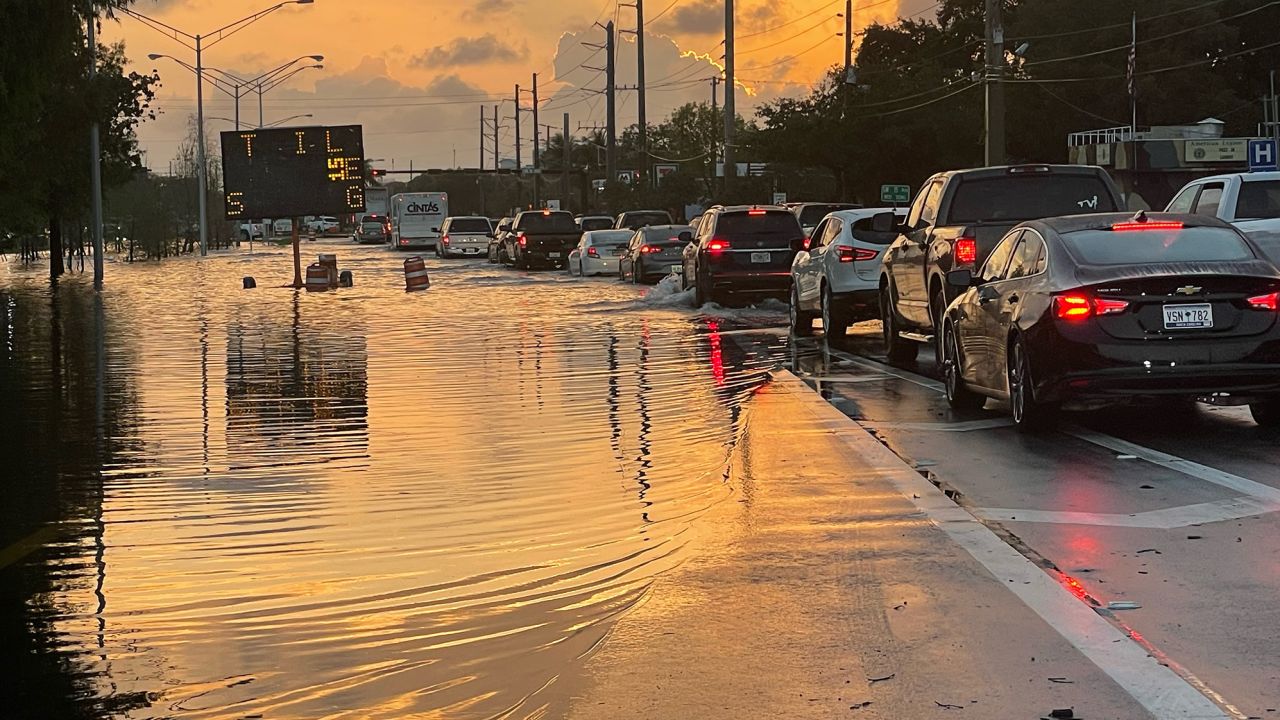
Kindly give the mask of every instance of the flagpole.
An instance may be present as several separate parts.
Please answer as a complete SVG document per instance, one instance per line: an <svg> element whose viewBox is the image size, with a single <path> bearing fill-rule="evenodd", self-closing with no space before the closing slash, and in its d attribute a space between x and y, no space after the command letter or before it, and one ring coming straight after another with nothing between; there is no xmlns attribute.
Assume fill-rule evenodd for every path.
<svg viewBox="0 0 1280 720"><path fill-rule="evenodd" d="M1136 30L1136 11L1132 14L1131 35L1131 43L1129 75L1129 86L1131 105L1131 134L1136 138L1136 51L1137 47Z"/></svg>

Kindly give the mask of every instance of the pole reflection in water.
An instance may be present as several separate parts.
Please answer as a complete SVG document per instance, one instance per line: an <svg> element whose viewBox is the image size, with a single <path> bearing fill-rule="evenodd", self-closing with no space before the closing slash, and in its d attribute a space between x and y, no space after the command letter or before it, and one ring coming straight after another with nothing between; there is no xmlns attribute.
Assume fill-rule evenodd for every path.
<svg viewBox="0 0 1280 720"><path fill-rule="evenodd" d="M743 406L780 349L697 332L691 311L637 306L630 287L496 272L483 263L434 263L432 292L406 295L385 249L344 247L344 265L366 279L358 288L310 295L280 288L289 278L265 278L252 294L237 289L248 264L288 270L280 250L210 257L195 274L184 261L123 267L97 307L88 286L71 277L53 292L33 278L0 269L0 394L0 441L14 471L4 476L3 547L32 550L0 555L0 662L12 668L18 714L52 717L317 717L341 708L367 718L537 716L548 712L545 689L581 664L618 616L641 599L655 576L686 558L699 515L739 490L728 473Z"/></svg>

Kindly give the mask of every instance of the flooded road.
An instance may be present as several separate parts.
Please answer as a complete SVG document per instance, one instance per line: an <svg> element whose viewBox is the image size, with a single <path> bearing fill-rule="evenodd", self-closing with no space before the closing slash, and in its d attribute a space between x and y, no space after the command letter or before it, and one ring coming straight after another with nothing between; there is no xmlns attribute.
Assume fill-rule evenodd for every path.
<svg viewBox="0 0 1280 720"><path fill-rule="evenodd" d="M599 643L615 618L641 601L656 575L683 562L702 513L731 497L740 483L728 462L744 423L743 405L786 351L785 335L725 336L737 327L783 324L780 307L707 316L682 305L682 298L604 280L580 280L550 273L519 273L474 261L428 261L433 285L427 293L404 294L400 255L335 241L305 245L304 252L337 252L357 287L313 295L282 287L292 275L283 249L148 264L108 263L109 289L98 300L82 277L69 277L51 292L41 270L0 264L0 439L6 464L0 520L0 638L15 690L4 693L21 715L49 717L526 717L544 712L543 693ZM258 290L239 289L244 275L256 276Z"/></svg>

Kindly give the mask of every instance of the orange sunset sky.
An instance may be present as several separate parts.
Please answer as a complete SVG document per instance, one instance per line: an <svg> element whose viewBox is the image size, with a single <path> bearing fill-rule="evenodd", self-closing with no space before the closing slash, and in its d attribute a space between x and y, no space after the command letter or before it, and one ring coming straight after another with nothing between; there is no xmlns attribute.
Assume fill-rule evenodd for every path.
<svg viewBox="0 0 1280 720"><path fill-rule="evenodd" d="M603 41L603 32L592 24L615 19L620 29L633 28L635 11L606 0L458 0L315 0L314 5L289 5L205 50L203 64L249 78L301 55L324 54L323 69L307 69L264 97L263 114L267 123L306 112L315 116L288 124L363 124L366 156L397 168L454 166L475 166L479 161L479 112L501 102L501 156L514 156L511 100L516 82L527 88L538 71L543 124L561 125L563 112L570 113L571 126L603 124L602 74L585 66L603 67L605 55L581 43ZM747 115L759 100L803 92L827 67L842 61L842 0L737 0L738 76L758 94L751 98L739 91L739 111ZM715 67L691 52L717 59L723 54L723 0L646 0L649 122L656 123L680 103L709 100ZM103 23L105 41L124 40L134 70L159 70L163 84L154 104L162 115L139 128L140 141L150 168L165 173L195 109L195 76L169 59L147 60L148 53L170 54L194 64L194 54L178 42L124 15ZM202 34L272 5L271 0L137 0L133 9L192 34ZM933 0L863 0L855 3L855 27L930 10ZM618 84L635 84L635 47L630 36L619 34ZM233 101L206 84L205 116L233 118ZM635 92L620 93L618 128L636 122ZM240 102L241 122L253 126L258 120L258 97L252 93ZM524 160L528 161L532 123L527 113L522 124ZM208 120L212 132L233 128L229 122Z"/></svg>

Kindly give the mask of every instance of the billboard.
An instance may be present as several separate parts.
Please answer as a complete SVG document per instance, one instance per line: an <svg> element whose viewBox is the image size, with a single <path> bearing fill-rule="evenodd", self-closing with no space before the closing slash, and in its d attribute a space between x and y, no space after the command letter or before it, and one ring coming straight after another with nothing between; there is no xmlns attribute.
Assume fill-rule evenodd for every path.
<svg viewBox="0 0 1280 720"><path fill-rule="evenodd" d="M361 125L266 128L221 132L221 138L226 216L228 220L350 214L364 211L364 157Z"/></svg>

